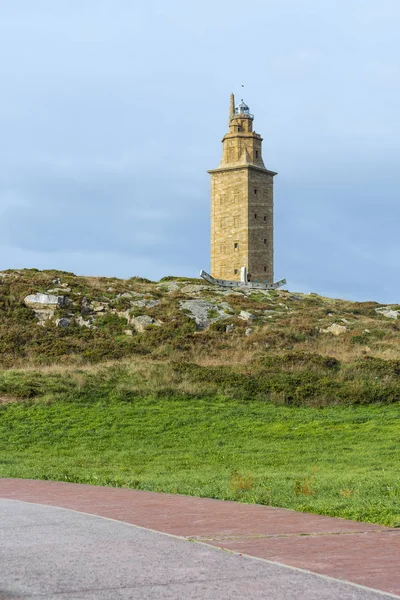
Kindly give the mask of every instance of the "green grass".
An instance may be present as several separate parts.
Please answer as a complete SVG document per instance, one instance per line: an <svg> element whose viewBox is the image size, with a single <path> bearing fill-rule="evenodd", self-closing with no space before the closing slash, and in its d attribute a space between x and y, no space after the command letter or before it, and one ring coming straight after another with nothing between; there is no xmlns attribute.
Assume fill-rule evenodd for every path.
<svg viewBox="0 0 400 600"><path fill-rule="evenodd" d="M259 503L400 527L400 430L399 425L400 409L398 405L343 406L320 408L277 406L261 401L239 400L217 397L179 397L159 398L111 392L98 386L97 401L73 392L36 401L13 402L0 407L0 475L6 477L38 478L116 486Z"/></svg>

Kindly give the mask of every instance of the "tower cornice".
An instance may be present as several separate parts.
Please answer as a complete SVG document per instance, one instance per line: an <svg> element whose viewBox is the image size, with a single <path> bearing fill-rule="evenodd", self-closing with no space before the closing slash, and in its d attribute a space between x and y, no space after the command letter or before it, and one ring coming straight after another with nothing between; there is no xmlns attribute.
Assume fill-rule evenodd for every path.
<svg viewBox="0 0 400 600"><path fill-rule="evenodd" d="M235 132L231 133L231 132L225 134L221 141L224 142L225 139L239 138L246 139L244 138L251 139L255 138L258 140L262 142L264 140L263 139L259 133L253 132L247 133L249 132Z"/></svg>
<svg viewBox="0 0 400 600"><path fill-rule="evenodd" d="M238 165L219 167L215 169L209 170L207 171L209 174L226 171L232 171L237 170L250 169L259 172L265 173L269 175L274 176L279 173L254 165L250 164L244 164L242 165Z"/></svg>

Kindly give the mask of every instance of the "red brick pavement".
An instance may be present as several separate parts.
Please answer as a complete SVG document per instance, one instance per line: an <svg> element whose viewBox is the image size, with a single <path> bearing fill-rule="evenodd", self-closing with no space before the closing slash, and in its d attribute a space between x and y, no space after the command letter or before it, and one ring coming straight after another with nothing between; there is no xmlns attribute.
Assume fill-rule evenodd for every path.
<svg viewBox="0 0 400 600"><path fill-rule="evenodd" d="M66 508L105 517L204 542L218 547L293 566L400 595L400 530L376 525L296 512L290 510L210 499L59 482L16 479L0 479L0 497Z"/></svg>

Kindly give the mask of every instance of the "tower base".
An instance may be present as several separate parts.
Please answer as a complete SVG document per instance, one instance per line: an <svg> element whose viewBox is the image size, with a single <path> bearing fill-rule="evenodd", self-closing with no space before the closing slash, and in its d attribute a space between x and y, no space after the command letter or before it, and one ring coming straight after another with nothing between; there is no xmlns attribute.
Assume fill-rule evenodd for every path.
<svg viewBox="0 0 400 600"><path fill-rule="evenodd" d="M215 285L227 288L237 288L269 290L275 290L282 286L286 284L286 279L283 279L271 284L265 281L261 283L256 282L238 281L233 281L221 279L214 278L208 273L201 269L200 273L200 277L212 284Z"/></svg>

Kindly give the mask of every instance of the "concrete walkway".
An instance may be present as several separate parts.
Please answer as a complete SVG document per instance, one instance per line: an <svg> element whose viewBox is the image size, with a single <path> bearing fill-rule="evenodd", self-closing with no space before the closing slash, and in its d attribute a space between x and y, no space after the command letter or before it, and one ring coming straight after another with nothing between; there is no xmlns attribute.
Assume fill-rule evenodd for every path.
<svg viewBox="0 0 400 600"><path fill-rule="evenodd" d="M398 567L400 554L400 530L373 525L261 506L139 491L45 481L2 479L0 483L0 498L16 500L65 508L101 516L151 529L236 552L296 567L358 584L400 596L400 571ZM183 546L185 555L189 548L197 548L204 552L207 547L199 544L188 544L183 540L178 540ZM294 595L289 590L279 598L311 598L309 591L304 595ZM338 598L368 598L366 589L361 592L365 595L343 596L341 590ZM152 597L181 597L177 594L168 596L120 596L121 598ZM213 551L212 560L213 565L216 556L236 556ZM267 563L247 559L252 563L266 567ZM209 598L216 597L210 591L210 595L190 596ZM358 588L350 586L353 594L358 594ZM319 598L330 598L319 590ZM299 572L290 570L290 577ZM313 577L321 581L329 580ZM86 596L91 598L104 596ZM230 597L247 597L239 595Z"/></svg>

